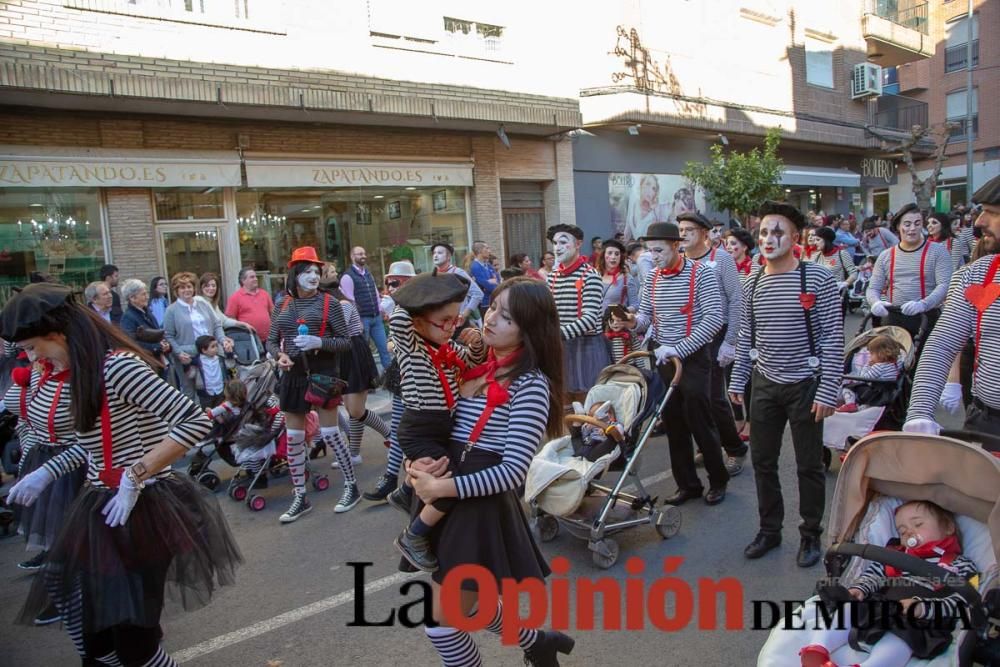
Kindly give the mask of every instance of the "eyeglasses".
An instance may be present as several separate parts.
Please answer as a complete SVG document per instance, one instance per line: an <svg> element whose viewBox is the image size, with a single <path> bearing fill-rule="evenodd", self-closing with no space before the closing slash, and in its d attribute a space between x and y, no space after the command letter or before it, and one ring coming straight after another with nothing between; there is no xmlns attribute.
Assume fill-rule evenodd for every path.
<svg viewBox="0 0 1000 667"><path fill-rule="evenodd" d="M385 283L386 287L396 288L400 286L401 285L401 281L397 280L386 280Z"/></svg>
<svg viewBox="0 0 1000 667"><path fill-rule="evenodd" d="M427 319L426 321L433 326L444 331L449 331L453 330L457 327L460 317L456 316L457 317L449 318L440 323Z"/></svg>

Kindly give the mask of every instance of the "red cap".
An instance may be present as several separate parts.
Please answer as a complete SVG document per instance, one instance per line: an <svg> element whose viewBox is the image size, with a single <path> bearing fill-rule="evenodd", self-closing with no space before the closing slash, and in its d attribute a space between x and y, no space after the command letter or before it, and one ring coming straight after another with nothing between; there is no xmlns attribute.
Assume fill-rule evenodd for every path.
<svg viewBox="0 0 1000 667"><path fill-rule="evenodd" d="M324 263L318 257L317 253L314 247L308 246L303 246L305 247L296 248L293 252L287 267L290 268L296 263L301 262L307 262L321 265Z"/></svg>

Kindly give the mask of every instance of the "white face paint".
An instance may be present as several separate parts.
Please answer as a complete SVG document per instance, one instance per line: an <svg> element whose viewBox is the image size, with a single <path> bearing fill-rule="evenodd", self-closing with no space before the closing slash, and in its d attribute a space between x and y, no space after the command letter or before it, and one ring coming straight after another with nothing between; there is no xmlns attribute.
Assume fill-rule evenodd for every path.
<svg viewBox="0 0 1000 667"><path fill-rule="evenodd" d="M767 215L761 222L758 242L761 252L766 259L773 260L783 257L792 251L793 237L796 231L793 223L781 216Z"/></svg>
<svg viewBox="0 0 1000 667"><path fill-rule="evenodd" d="M577 240L573 235L565 232L557 232L553 238L555 256L558 262L565 266L573 262L577 258L581 241Z"/></svg>
<svg viewBox="0 0 1000 667"><path fill-rule="evenodd" d="M919 244L922 240L923 218L921 212L916 211L903 215L898 227L901 239L908 244Z"/></svg>
<svg viewBox="0 0 1000 667"><path fill-rule="evenodd" d="M448 265L450 258L447 249L442 246L436 246L432 254L432 262L437 267L442 267Z"/></svg>
<svg viewBox="0 0 1000 667"><path fill-rule="evenodd" d="M313 291L318 288L320 281L320 270L318 266L314 265L310 265L304 272L298 275L297 280L298 287L302 290L309 291Z"/></svg>
<svg viewBox="0 0 1000 667"><path fill-rule="evenodd" d="M655 268L660 269L664 269L673 265L676 262L677 254L671 242L664 240L651 240L646 242L646 247L652 257Z"/></svg>
<svg viewBox="0 0 1000 667"><path fill-rule="evenodd" d="M718 244L722 237L723 226L713 226L710 232L710 241L714 244Z"/></svg>

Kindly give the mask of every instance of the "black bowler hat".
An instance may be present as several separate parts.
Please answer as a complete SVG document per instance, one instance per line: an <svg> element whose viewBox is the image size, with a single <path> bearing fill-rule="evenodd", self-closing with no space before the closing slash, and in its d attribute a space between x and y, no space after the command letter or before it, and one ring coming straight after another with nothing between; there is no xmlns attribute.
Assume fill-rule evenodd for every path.
<svg viewBox="0 0 1000 667"><path fill-rule="evenodd" d="M976 204L1000 206L1000 176L996 176L988 181L973 194L972 198L972 202Z"/></svg>
<svg viewBox="0 0 1000 667"><path fill-rule="evenodd" d="M10 342L14 342L59 331L63 328L49 313L72 303L73 292L69 287L57 284L42 282L27 285L11 298L0 313L0 338Z"/></svg>
<svg viewBox="0 0 1000 667"><path fill-rule="evenodd" d="M447 250L450 256L454 256L454 250L453 246L445 242L436 242L431 247L432 254L436 248L441 247Z"/></svg>
<svg viewBox="0 0 1000 667"><path fill-rule="evenodd" d="M396 291L392 297L396 304L401 307L413 316L417 316L445 305L464 301L469 287L469 281L458 274L445 272L439 273L436 268L432 272L421 274L409 280Z"/></svg>
<svg viewBox="0 0 1000 667"><path fill-rule="evenodd" d="M558 233L567 233L574 237L578 240L582 241L584 237L584 233L578 226L570 224L557 224L548 228L547 233L548 240L554 242L554 236Z"/></svg>
<svg viewBox="0 0 1000 667"><path fill-rule="evenodd" d="M706 229L707 230L711 230L713 226L712 222L699 213L694 211L687 212L684 212L677 216L677 220L678 224L683 221L693 222Z"/></svg>
<svg viewBox="0 0 1000 667"><path fill-rule="evenodd" d="M678 226L670 222L654 222L649 225L645 234L641 240L644 241L655 240L678 241L682 240Z"/></svg>
<svg viewBox="0 0 1000 667"><path fill-rule="evenodd" d="M784 217L793 223L800 232L804 228L806 223L805 218L798 208L788 203L766 200L761 206L758 211L758 217L762 218L768 215L776 215Z"/></svg>

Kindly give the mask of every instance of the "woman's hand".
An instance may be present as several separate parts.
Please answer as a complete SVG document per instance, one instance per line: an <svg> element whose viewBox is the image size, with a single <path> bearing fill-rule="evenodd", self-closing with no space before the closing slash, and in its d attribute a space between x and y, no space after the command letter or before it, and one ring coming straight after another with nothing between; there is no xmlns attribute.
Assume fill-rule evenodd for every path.
<svg viewBox="0 0 1000 667"><path fill-rule="evenodd" d="M436 477L430 473L415 469L411 466L409 473L410 481L418 497L426 504L431 504L442 497L441 481L446 478L451 476L451 472L447 472L440 478Z"/></svg>
<svg viewBox="0 0 1000 667"><path fill-rule="evenodd" d="M293 367L294 363L291 359L287 353L282 352L279 355L277 362L278 368L284 371L288 371Z"/></svg>
<svg viewBox="0 0 1000 667"><path fill-rule="evenodd" d="M178 359L182 364L187 365L191 363L192 357L188 354L184 352L181 352L177 355Z"/></svg>
<svg viewBox="0 0 1000 667"><path fill-rule="evenodd" d="M482 333L477 329L470 327L461 331L457 339L458 342L464 345L468 346L474 343L481 343L482 339Z"/></svg>
<svg viewBox="0 0 1000 667"><path fill-rule="evenodd" d="M121 477L117 494L109 500L101 511L106 518L106 524L110 527L124 526L139 497L140 490L133 482L127 473Z"/></svg>

